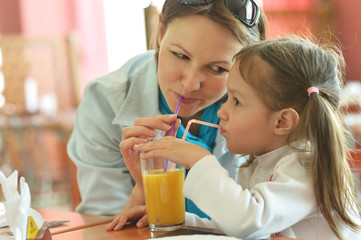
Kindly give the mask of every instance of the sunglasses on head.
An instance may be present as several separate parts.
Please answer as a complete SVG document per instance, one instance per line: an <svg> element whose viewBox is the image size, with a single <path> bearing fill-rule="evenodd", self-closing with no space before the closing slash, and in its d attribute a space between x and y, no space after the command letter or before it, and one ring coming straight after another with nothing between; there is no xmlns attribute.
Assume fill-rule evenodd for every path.
<svg viewBox="0 0 361 240"><path fill-rule="evenodd" d="M250 28L257 24L260 14L260 10L258 5L256 1L254 0L224 0L226 7L231 11L234 16L246 26ZM196 6L207 5L215 1L216 0L178 0L178 3L185 5Z"/></svg>

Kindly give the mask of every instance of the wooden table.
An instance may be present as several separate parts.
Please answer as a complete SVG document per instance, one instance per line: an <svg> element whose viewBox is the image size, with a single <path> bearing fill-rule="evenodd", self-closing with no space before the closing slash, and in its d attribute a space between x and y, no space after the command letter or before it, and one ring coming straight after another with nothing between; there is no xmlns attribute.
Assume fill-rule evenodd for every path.
<svg viewBox="0 0 361 240"><path fill-rule="evenodd" d="M144 228L138 228L134 225L129 225L120 231L105 231L105 226L103 223L102 225L92 226L94 227L85 228L74 231L66 232L61 234L53 235L51 240L66 240L70 239L85 240L100 240L98 239L107 240L125 239L138 240L142 240L147 239L154 238L167 233L168 232L151 232L148 227ZM297 240L295 239L288 238L282 237L272 237L271 240ZM191 229L202 231L212 231L212 229L198 228L192 227Z"/></svg>
<svg viewBox="0 0 361 240"><path fill-rule="evenodd" d="M79 229L88 228L99 225L104 225L110 222L113 218L109 216L100 216L84 214L73 212L62 211L45 209L34 209L41 214L45 221L49 222L52 221L70 221L60 226L54 227L49 229L52 235L60 234L61 233L74 231Z"/></svg>
<svg viewBox="0 0 361 240"><path fill-rule="evenodd" d="M52 228L50 230L52 236L52 240L67 240L71 239L82 240L106 240L123 239L140 240L152 238L165 234L167 232L151 232L149 228L137 228L134 224L125 226L121 231L105 231L105 225L111 221L113 217L105 216L99 216L76 213L77 212L70 212L42 209L36 209L43 217L47 221L54 221L69 220L70 222L63 225ZM217 230L193 227L188 227L186 228L201 231L206 231L212 233L221 233ZM271 240L295 240L295 239L280 237L272 237Z"/></svg>
<svg viewBox="0 0 361 240"><path fill-rule="evenodd" d="M105 231L105 224L95 226L81 229L54 235L52 235L52 240L67 240L71 239L84 240L97 240L102 239L100 240L115 239L127 239L138 240L148 239L152 237L157 236L165 233L163 232L157 232L153 235L148 227L139 229L134 226L136 225L130 225L126 227L120 231Z"/></svg>

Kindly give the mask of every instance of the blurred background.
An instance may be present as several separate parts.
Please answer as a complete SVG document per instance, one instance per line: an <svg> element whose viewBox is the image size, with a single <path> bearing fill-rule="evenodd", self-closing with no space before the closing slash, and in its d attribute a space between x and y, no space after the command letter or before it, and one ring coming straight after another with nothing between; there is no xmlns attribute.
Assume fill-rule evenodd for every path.
<svg viewBox="0 0 361 240"><path fill-rule="evenodd" d="M85 85L90 81L118 68L131 57L147 50L150 46L153 27L164 0L44 0L0 0L0 170L9 175L14 169L18 170L20 176L24 176L29 184L32 195L32 206L37 207L72 211L80 200L75 179L76 170L66 154L66 145L72 129L76 109L81 99ZM350 139L350 147L360 149L361 123L361 29L360 0L263 0L262 4L269 21L269 39L291 33L311 33L318 38L327 39L341 45L347 64L347 70L345 74L346 86L342 105L346 112L345 123L352 131L355 139Z"/></svg>

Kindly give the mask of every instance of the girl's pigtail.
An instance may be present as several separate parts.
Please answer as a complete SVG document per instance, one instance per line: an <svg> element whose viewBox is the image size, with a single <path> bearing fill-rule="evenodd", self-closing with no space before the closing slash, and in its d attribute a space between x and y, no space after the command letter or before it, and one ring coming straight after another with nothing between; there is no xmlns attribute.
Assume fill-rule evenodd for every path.
<svg viewBox="0 0 361 240"><path fill-rule="evenodd" d="M348 165L347 158L347 141L345 135L345 130L335 108L329 103L328 94L324 92L319 88L320 94L314 93L309 95L309 100L304 109L304 114L307 131L306 139L310 139L313 156L311 165L314 182L315 194L320 210L328 222L332 230L338 238L343 239L337 226L340 222L344 222L354 230L359 230L360 228L350 217L347 213L350 209L345 208L346 203L358 204L352 191L356 190L353 185L348 188L344 187L345 182L349 184L353 184L352 178L352 174ZM357 206L353 205L351 210L357 214ZM332 210L336 213L335 215Z"/></svg>

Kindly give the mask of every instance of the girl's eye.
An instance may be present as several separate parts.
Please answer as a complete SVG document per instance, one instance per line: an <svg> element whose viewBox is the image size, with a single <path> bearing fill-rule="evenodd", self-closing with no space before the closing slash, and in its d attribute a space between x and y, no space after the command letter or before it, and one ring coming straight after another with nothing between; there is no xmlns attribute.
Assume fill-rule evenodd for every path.
<svg viewBox="0 0 361 240"><path fill-rule="evenodd" d="M227 72L227 70L226 69L216 65L212 65L214 66L210 66L211 69L216 72L219 73Z"/></svg>
<svg viewBox="0 0 361 240"><path fill-rule="evenodd" d="M188 60L189 58L189 57L183 54L176 52L172 52L174 55L180 58Z"/></svg>
<svg viewBox="0 0 361 240"><path fill-rule="evenodd" d="M234 104L237 106L241 106L241 103L239 102L237 98L233 98Z"/></svg>

